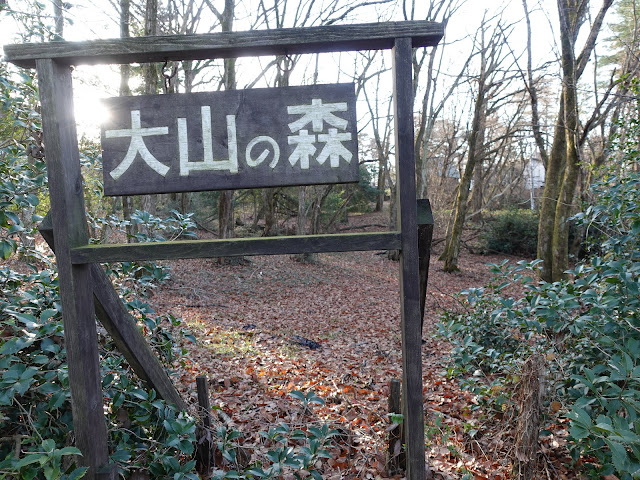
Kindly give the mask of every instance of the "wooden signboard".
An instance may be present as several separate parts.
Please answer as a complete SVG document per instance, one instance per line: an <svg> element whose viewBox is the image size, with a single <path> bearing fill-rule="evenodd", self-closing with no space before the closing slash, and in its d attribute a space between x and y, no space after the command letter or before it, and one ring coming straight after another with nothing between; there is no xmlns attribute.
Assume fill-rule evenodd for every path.
<svg viewBox="0 0 640 480"><path fill-rule="evenodd" d="M417 219L416 205L413 106L413 48L437 45L444 33L444 25L425 21L412 21L192 35L176 35L76 42L58 42L4 46L5 60L38 71L53 226L45 231L54 244L59 274L76 444L83 453L78 462L87 467L86 480L116 480L117 468L110 460L101 384L95 317L96 313L138 374L149 381L164 398L182 408L185 404L152 354L101 267L99 262L150 259L204 258L221 256L398 249L400 253L402 356L403 365L402 402L406 450L406 479L426 479L422 371L421 316L425 279L419 277L419 263L427 262L430 230ZM320 235L279 238L226 239L89 246L73 104L71 65L136 63L377 49L392 49L397 188L398 232ZM112 113L102 131L105 194L115 195L357 181L358 168L354 84L175 95L145 96L105 100Z"/></svg>
<svg viewBox="0 0 640 480"><path fill-rule="evenodd" d="M253 89L216 92L119 97L104 100L110 116L102 127L104 191L106 195L122 195L318 184L357 182L359 173L355 103L355 89L353 84L335 84L269 89Z"/></svg>

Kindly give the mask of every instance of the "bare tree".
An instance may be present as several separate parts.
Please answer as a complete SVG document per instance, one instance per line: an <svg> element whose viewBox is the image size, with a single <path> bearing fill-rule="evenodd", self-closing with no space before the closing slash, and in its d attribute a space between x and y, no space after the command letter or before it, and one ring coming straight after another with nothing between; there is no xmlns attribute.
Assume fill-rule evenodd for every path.
<svg viewBox="0 0 640 480"><path fill-rule="evenodd" d="M390 94L385 98L381 98L381 76L388 71L383 58L378 52L362 52L363 63L361 67L362 73L356 78L357 88L364 98L370 118L366 125L373 131L373 147L375 158L378 164L377 181L376 185L378 192L376 202L375 211L382 211L386 187L392 184L389 169L389 159L392 147L392 118L391 114L392 100ZM378 58L381 57L378 67L373 67L374 72L367 76L367 72ZM396 229L394 223L391 229Z"/></svg>
<svg viewBox="0 0 640 480"><path fill-rule="evenodd" d="M458 259L464 222L467 216L468 203L470 190L475 168L483 162L486 157L487 149L485 138L488 116L502 107L513 95L513 91L507 91L507 87L512 84L513 74L505 63L507 55L508 30L504 29L499 20L488 39L486 35L489 28L488 21L484 20L480 27L477 49L480 58L479 71L476 80L477 84L471 129L469 133L467 159L457 192L451 228L447 235L445 247L440 259L444 261L444 270L450 272L458 270ZM482 187L474 185L474 189ZM503 137L508 138L509 133Z"/></svg>
<svg viewBox="0 0 640 480"><path fill-rule="evenodd" d="M55 29L54 31L56 40L62 40L64 35L63 36L64 28L64 5L63 0L52 0L54 11Z"/></svg>
<svg viewBox="0 0 640 480"><path fill-rule="evenodd" d="M234 207L233 202L234 190L222 190L218 200L218 228L219 238L232 238L234 235ZM214 11L220 23L222 32L229 32L233 31L235 0L225 0L223 13L219 13L214 7ZM236 62L234 58L229 58L224 60L224 66L223 83L225 90L232 90L236 88Z"/></svg>
<svg viewBox="0 0 640 480"><path fill-rule="evenodd" d="M442 40L438 45L427 49L415 49L413 53L414 93L414 101L420 102L415 139L415 157L417 177L417 198L428 198L428 164L430 157L429 145L434 129L435 123L443 112L445 106L460 84L464 79L464 74L472 57L470 56L451 81L447 83L445 91L441 93L439 89L441 85L441 76L444 71L443 63L446 57L446 40ZM446 24L466 2L466 0L434 0L429 3L425 19ZM407 0L403 0L403 13L405 20L414 20L416 13L415 0L411 0L410 7ZM422 83L423 90L419 89Z"/></svg>
<svg viewBox="0 0 640 480"><path fill-rule="evenodd" d="M591 56L606 14L614 0L604 0L597 15L592 24L585 44L580 54L576 56L576 43L578 35L585 22L590 5L589 0L558 0L557 5L560 21L560 32L562 87L559 112L555 124L553 142L550 152L546 153L541 135L539 119L533 119L534 123L533 131L543 159L547 157L545 184L540 213L538 237L538 257L542 259L542 279L549 281L557 280L563 277L568 267L568 220L573 204L580 169L578 99L578 90L577 83L582 75ZM533 108L537 108L536 88L532 78L531 67L529 62L527 87L530 94ZM527 11L526 0L523 0L523 5ZM529 45L532 40L529 33Z"/></svg>

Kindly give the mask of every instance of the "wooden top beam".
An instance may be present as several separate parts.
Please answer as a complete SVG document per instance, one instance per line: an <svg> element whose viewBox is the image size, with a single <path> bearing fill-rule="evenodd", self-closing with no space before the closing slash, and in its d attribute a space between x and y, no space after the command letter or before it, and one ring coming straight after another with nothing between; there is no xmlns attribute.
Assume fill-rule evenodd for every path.
<svg viewBox="0 0 640 480"><path fill-rule="evenodd" d="M53 59L60 63L72 65L93 64L124 64L268 55L278 55L359 50L376 50L393 48L394 38L411 38L413 48L437 45L444 33L444 25L436 22L422 21L408 21L362 24L324 26L191 35L150 36L77 42L57 42L4 45L5 60L22 67L34 68L36 59Z"/></svg>

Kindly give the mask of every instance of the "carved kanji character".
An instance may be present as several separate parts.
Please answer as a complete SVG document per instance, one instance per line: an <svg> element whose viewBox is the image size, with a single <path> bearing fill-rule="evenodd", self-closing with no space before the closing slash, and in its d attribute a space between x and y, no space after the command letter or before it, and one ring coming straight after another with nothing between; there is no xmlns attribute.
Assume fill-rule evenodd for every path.
<svg viewBox="0 0 640 480"><path fill-rule="evenodd" d="M298 114L303 116L294 122L289 123L290 132L296 132L311 122L313 132L319 132L323 131L323 121L332 126L342 130L346 129L348 122L332 113L335 112L347 111L347 102L322 104L322 99L312 99L311 105L304 105L288 106L287 110L290 115Z"/></svg>
<svg viewBox="0 0 640 480"><path fill-rule="evenodd" d="M203 151L203 161L189 161L187 118L177 118L178 134L178 145L180 161L180 176L188 176L191 171L216 170L227 170L232 173L238 173L238 154L236 134L236 119L235 115L226 115L228 146L228 152L229 158L225 160L214 160L213 153L211 116L211 111L209 106L201 106L201 124Z"/></svg>
<svg viewBox="0 0 640 480"><path fill-rule="evenodd" d="M314 143L316 140L316 135L309 135L307 130L300 130L299 135L297 136L288 136L288 145L297 145L289 158L289 161L292 166L296 164L299 159L301 169L309 169L309 159L311 155L315 154L316 150Z"/></svg>
<svg viewBox="0 0 640 480"><path fill-rule="evenodd" d="M111 130L105 131L105 138L116 138L131 137L131 141L125 157L122 161L110 174L114 180L118 180L130 167L138 153L147 164L152 169L164 177L169 172L169 167L159 162L151 153L146 146L143 139L144 136L164 135L168 135L168 127L161 127L141 128L140 110L131 110L131 129Z"/></svg>
<svg viewBox="0 0 640 480"><path fill-rule="evenodd" d="M348 164L351 162L352 154L347 148L342 145L342 142L351 140L351 133L338 133L337 129L329 129L329 134L318 134L318 141L327 143L316 160L322 165L329 157L331 167L335 168L339 166L339 160L342 156Z"/></svg>

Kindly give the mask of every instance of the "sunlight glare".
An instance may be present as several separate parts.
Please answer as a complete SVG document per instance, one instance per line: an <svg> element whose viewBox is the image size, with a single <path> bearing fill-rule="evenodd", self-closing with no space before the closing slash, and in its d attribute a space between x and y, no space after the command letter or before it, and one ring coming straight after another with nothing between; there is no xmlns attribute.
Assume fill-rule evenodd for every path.
<svg viewBox="0 0 640 480"><path fill-rule="evenodd" d="M100 128L103 123L109 119L109 111L101 101L101 98L93 92L77 92L74 96L74 110L76 123L79 136L84 136L93 139L99 139L100 133Z"/></svg>

